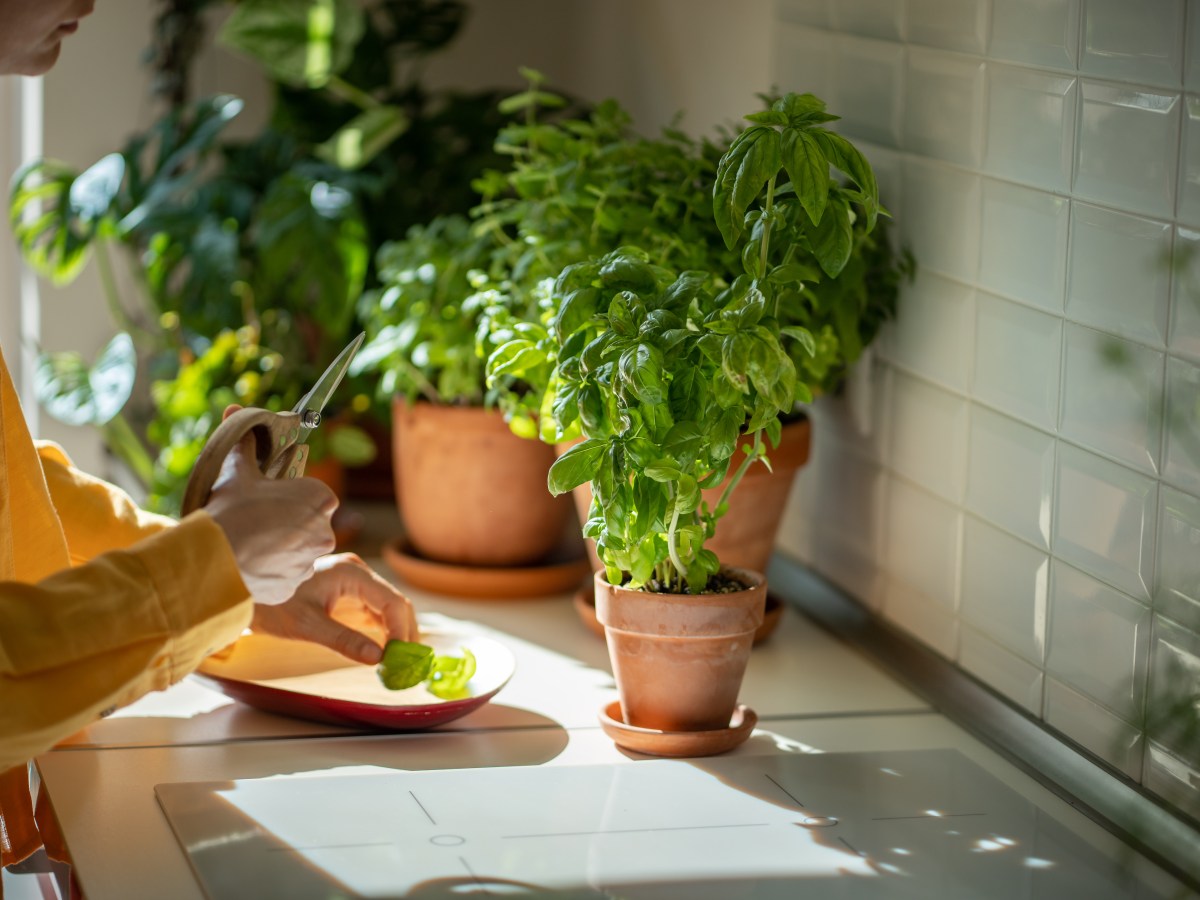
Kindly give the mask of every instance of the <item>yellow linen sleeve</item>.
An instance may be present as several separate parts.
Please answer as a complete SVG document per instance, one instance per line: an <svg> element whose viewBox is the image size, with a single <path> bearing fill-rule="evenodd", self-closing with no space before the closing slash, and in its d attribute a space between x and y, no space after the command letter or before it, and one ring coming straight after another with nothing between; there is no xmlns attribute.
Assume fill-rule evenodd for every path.
<svg viewBox="0 0 1200 900"><path fill-rule="evenodd" d="M72 564L76 566L112 549L123 549L175 525L175 520L141 510L125 492L111 484L77 469L62 448L52 442L35 442L36 447L52 500L64 531Z"/></svg>
<svg viewBox="0 0 1200 900"><path fill-rule="evenodd" d="M37 583L0 582L0 771L26 761L111 710L150 692L168 687L198 666L206 655L234 641L251 620L252 600L240 576L223 530L202 510L173 527L161 530L126 550L107 552L83 565L57 573Z"/></svg>

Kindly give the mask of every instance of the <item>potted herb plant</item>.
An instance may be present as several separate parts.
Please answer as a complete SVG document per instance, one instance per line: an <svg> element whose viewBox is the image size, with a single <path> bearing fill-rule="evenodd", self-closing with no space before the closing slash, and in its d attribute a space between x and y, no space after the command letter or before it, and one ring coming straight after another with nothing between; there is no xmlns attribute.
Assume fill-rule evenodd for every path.
<svg viewBox="0 0 1200 900"><path fill-rule="evenodd" d="M365 294L358 305L369 339L354 361L354 371L378 373L380 395L391 398L397 500L407 539L418 556L441 563L479 567L532 567L542 565L562 541L570 516L570 503L548 495L543 485L554 454L550 446L517 438L488 398L484 374L484 352L477 352L480 310L494 301L483 287L495 244L491 233L476 234L464 216L445 216L409 229L405 240L384 244L376 258L381 287Z"/></svg>
<svg viewBox="0 0 1200 900"><path fill-rule="evenodd" d="M840 272L851 255L855 217L871 231L880 212L876 181L867 160L848 141L823 127L832 117L814 96L789 94L756 115L720 159L712 189L713 218L727 247L741 260L743 272L726 285L710 271L675 271L656 265L645 251L628 247L564 270L554 285L558 308L548 328L555 347L554 374L546 402L561 433L579 432L584 439L561 456L550 470L549 488L556 495L590 483L593 498L584 534L595 539L603 570L595 574L597 614L605 628L625 723L665 731L704 731L728 727L755 631L762 618L767 586L762 573L725 565L708 545L739 481L755 465L766 465L782 431L781 416L812 397L812 385L799 376L794 357L814 357L818 347L809 328L784 323L810 277L809 259L826 272ZM731 471L730 481L715 506L704 501L702 491L722 483ZM851 179L846 187L830 177L831 166Z"/></svg>
<svg viewBox="0 0 1200 900"><path fill-rule="evenodd" d="M503 137L514 164L506 173L491 172L480 181L484 199L480 224L501 233L516 232L507 242L514 291L528 290L583 254L600 255L624 244L640 246L655 263L679 269L702 269L726 286L742 272L743 261L727 244L711 212L711 189L726 142L694 141L670 128L657 140L630 137L625 114L612 103L599 105L589 120L538 126L532 114ZM848 233L815 250L803 235L789 250L786 271L796 279L779 287L786 298L779 312L781 325L806 327L813 336L812 348L793 343L787 348L804 381L818 393L837 389L848 371L894 309L899 281L910 267L906 255L895 253L883 227L867 216L849 217ZM705 501L726 509L709 544L724 560L762 571L767 565L795 474L808 458L811 424L801 408L784 412L781 443L772 454L772 467L752 467L730 494L728 482L706 488ZM577 426L564 426L551 414L558 390L555 364L560 347L548 324L566 298L552 293L538 308L540 315L516 330L508 305L491 318L500 341L488 362L489 373L517 376L526 389L514 397L497 385L499 401L525 433L537 430L543 440L565 447L580 438ZM591 498L587 483L574 491L580 518L586 520ZM576 601L585 622L595 627L588 591L582 591ZM540 86L531 82L531 98ZM775 620L774 610L764 634Z"/></svg>

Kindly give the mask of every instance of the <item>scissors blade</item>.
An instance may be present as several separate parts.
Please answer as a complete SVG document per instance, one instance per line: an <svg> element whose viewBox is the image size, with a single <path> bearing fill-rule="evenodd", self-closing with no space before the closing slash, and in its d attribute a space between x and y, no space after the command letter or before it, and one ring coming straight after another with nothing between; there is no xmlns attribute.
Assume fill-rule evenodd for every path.
<svg viewBox="0 0 1200 900"><path fill-rule="evenodd" d="M347 345L325 371L315 385L293 408L293 412L300 414L302 423L297 443L303 443L311 432L320 422L321 413L341 382L348 369L353 358L365 339L365 333L361 333Z"/></svg>

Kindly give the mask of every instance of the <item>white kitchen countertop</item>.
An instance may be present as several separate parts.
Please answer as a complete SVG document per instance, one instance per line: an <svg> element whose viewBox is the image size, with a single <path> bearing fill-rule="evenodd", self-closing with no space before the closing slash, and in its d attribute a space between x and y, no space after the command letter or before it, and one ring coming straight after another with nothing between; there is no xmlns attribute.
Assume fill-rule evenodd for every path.
<svg viewBox="0 0 1200 900"><path fill-rule="evenodd" d="M488 706L450 725L421 734L380 735L289 719L248 709L190 680L94 725L36 761L54 807L88 900L203 900L203 893L155 795L155 785L183 782L231 781L292 774L335 775L379 771L613 764L623 766L644 758L618 750L597 726L596 711L615 696L603 643L584 628L567 598L467 602L410 591L421 612L472 621L513 648L518 661L515 677ZM1175 882L940 715L865 658L789 609L774 636L754 650L741 699L759 713L758 730L730 756L954 748L1111 859L1129 862L1140 877L1167 895Z"/></svg>

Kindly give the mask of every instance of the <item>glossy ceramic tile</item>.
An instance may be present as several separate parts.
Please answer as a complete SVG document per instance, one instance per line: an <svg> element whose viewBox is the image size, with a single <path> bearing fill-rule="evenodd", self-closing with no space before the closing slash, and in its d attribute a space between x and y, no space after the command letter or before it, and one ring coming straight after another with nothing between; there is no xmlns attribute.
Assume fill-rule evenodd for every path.
<svg viewBox="0 0 1200 900"><path fill-rule="evenodd" d="M980 177L945 164L908 157L904 166L904 220L897 223L901 240L909 245L922 268L970 282L974 281L978 271L981 193Z"/></svg>
<svg viewBox="0 0 1200 900"><path fill-rule="evenodd" d="M1045 189L1064 192L1068 190L1071 180L1077 96L1075 79L1016 67L992 64L988 68L989 92L986 163L986 172Z"/></svg>
<svg viewBox="0 0 1200 900"><path fill-rule="evenodd" d="M1200 766L1191 766L1164 748L1151 742L1147 748L1143 784L1149 789L1194 818L1200 819Z"/></svg>
<svg viewBox="0 0 1200 900"><path fill-rule="evenodd" d="M1197 718L1195 702L1200 693L1200 634L1161 616L1155 616L1150 667L1150 683L1147 697L1146 730L1149 738L1195 768L1200 768L1200 722Z"/></svg>
<svg viewBox="0 0 1200 900"><path fill-rule="evenodd" d="M964 625L960 627L959 665L1037 717L1042 714L1043 673L1041 669L1003 648L969 626Z"/></svg>
<svg viewBox="0 0 1200 900"><path fill-rule="evenodd" d="M982 53L987 43L988 19L988 3L983 0L908 0L908 38L910 42L948 49L974 53Z"/></svg>
<svg viewBox="0 0 1200 900"><path fill-rule="evenodd" d="M775 35L775 45L774 80L782 91L811 92L824 99L830 98L832 94L833 52L830 37L826 32L796 26L784 21L777 29Z"/></svg>
<svg viewBox="0 0 1200 900"><path fill-rule="evenodd" d="M939 604L931 602L917 591L900 582L887 581L882 610L886 619L910 634L947 659L955 659L957 655L959 623L955 615Z"/></svg>
<svg viewBox="0 0 1200 900"><path fill-rule="evenodd" d="M904 291L899 304L898 316L889 333L888 354L891 360L900 366L959 391L965 392L968 386L973 327L973 291L965 284L919 270L915 283Z"/></svg>
<svg viewBox="0 0 1200 900"><path fill-rule="evenodd" d="M980 291L976 296L976 329L973 359L973 397L1049 432L1057 429L1062 335L1062 321L1058 318Z"/></svg>
<svg viewBox="0 0 1200 900"><path fill-rule="evenodd" d="M948 500L957 501L961 499L965 482L967 443L967 401L927 382L898 372L894 376L888 462L895 471Z"/></svg>
<svg viewBox="0 0 1200 900"><path fill-rule="evenodd" d="M1185 97L1183 124L1183 137L1178 206L1178 218L1180 222L1200 227L1200 97L1190 95ZM1195 18L1200 21L1200 13Z"/></svg>
<svg viewBox="0 0 1200 900"><path fill-rule="evenodd" d="M1170 272L1164 261L1170 252L1171 228L1165 223L1077 202L1072 206L1072 232L1066 310L1069 318L1087 325L1158 347L1165 345L1168 319Z"/></svg>
<svg viewBox="0 0 1200 900"><path fill-rule="evenodd" d="M1135 467L1148 474L1156 474L1159 466L1162 419L1164 354L1141 345L1073 324L1068 323L1065 332L1065 353L1060 434Z"/></svg>
<svg viewBox="0 0 1200 900"><path fill-rule="evenodd" d="M813 559L809 562L812 568L851 597L873 611L879 611L882 607L886 575L876 554L867 555L862 553L853 542L841 535L818 528L813 536Z"/></svg>
<svg viewBox="0 0 1200 900"><path fill-rule="evenodd" d="M829 0L776 0L775 8L777 17L784 22L793 22L798 24L820 28L827 28L829 24Z"/></svg>
<svg viewBox="0 0 1200 900"><path fill-rule="evenodd" d="M1176 232L1174 255L1175 262L1172 280L1171 322L1169 345L1172 352L1200 362L1200 232L1186 228L1179 228Z"/></svg>
<svg viewBox="0 0 1200 900"><path fill-rule="evenodd" d="M911 48L908 53L903 123L903 146L907 151L974 168L980 164L982 149L982 120L984 81L984 63L976 58L935 50Z"/></svg>
<svg viewBox="0 0 1200 900"><path fill-rule="evenodd" d="M1134 4L1123 0L1083 0L1083 39L1080 70L1106 78L1173 87L1180 85L1183 61L1184 0L1141 0Z"/></svg>
<svg viewBox="0 0 1200 900"><path fill-rule="evenodd" d="M899 479L893 479L889 485L886 512L887 527L884 535L886 568L892 578L910 587L926 602L934 604L951 614L958 606L958 566L963 515L955 507Z"/></svg>
<svg viewBox="0 0 1200 900"><path fill-rule="evenodd" d="M819 398L809 411L814 420L814 433L819 443L828 438L834 443L877 461L885 460L892 412L891 402L894 369L871 353L868 359L862 360L856 370L861 376L861 389L852 396L846 391L834 396L826 395ZM863 372L863 362L868 363Z"/></svg>
<svg viewBox="0 0 1200 900"><path fill-rule="evenodd" d="M1139 778L1141 774L1144 744L1142 732L1093 701L1048 676L1045 687L1044 717L1047 723L1090 752L1133 779Z"/></svg>
<svg viewBox="0 0 1200 900"><path fill-rule="evenodd" d="M1078 52L1078 29L1080 0L1005 0L992 3L992 12L989 56L998 59L1068 70L1075 68Z"/></svg>
<svg viewBox="0 0 1200 900"><path fill-rule="evenodd" d="M1049 547L1056 443L1053 436L976 405L971 412L966 503L968 509L1036 546Z"/></svg>
<svg viewBox="0 0 1200 900"><path fill-rule="evenodd" d="M973 516L965 519L963 575L960 606L962 618L990 639L1022 657L1028 664L1040 667L1044 658L1049 577L1049 556L1040 551Z"/></svg>
<svg viewBox="0 0 1200 900"><path fill-rule="evenodd" d="M903 36L904 18L904 0L838 0L830 5L831 29L845 33L887 40L901 40Z"/></svg>
<svg viewBox="0 0 1200 900"><path fill-rule="evenodd" d="M1048 640L1046 671L1060 681L1085 694L1128 722L1141 722L1150 636L1151 615L1149 607L1057 560L1052 564Z"/></svg>
<svg viewBox="0 0 1200 900"><path fill-rule="evenodd" d="M1057 556L1139 600L1149 601L1152 582L1154 526L1157 514L1157 484L1152 479L1066 443L1058 446L1055 504L1052 514L1052 552Z"/></svg>
<svg viewBox="0 0 1200 900"><path fill-rule="evenodd" d="M1200 92L1200 18L1193 10L1186 13L1187 25L1185 40L1185 60L1184 83L1185 89L1191 92Z"/></svg>
<svg viewBox="0 0 1200 900"><path fill-rule="evenodd" d="M989 290L1050 311L1061 313L1064 302L1068 253L1068 232L1070 221L1070 203L1066 198L1007 182L988 178L982 182L982 225L979 282Z"/></svg>
<svg viewBox="0 0 1200 900"><path fill-rule="evenodd" d="M1156 611L1200 633L1200 498L1162 485L1159 502L1160 514L1156 545L1158 561L1154 605Z"/></svg>
<svg viewBox="0 0 1200 900"><path fill-rule="evenodd" d="M885 482L883 470L880 465L852 451L843 450L830 446L819 460L821 477L818 483L810 486L816 506L825 511L821 518L821 530L833 531L866 557L877 557L881 552L881 529Z"/></svg>
<svg viewBox="0 0 1200 900"><path fill-rule="evenodd" d="M830 112L842 116L838 126L845 134L894 148L899 146L904 76L904 47L895 43L848 36L835 37L834 90L828 101Z"/></svg>
<svg viewBox="0 0 1200 900"><path fill-rule="evenodd" d="M1084 80L1081 87L1081 113L1077 141L1074 192L1078 196L1150 216L1169 217L1174 213L1176 164L1179 140L1181 99L1179 94Z"/></svg>
<svg viewBox="0 0 1200 900"><path fill-rule="evenodd" d="M1187 360L1168 358L1167 375L1168 379L1164 475L1166 481L1195 493L1200 493L1200 368Z"/></svg>

